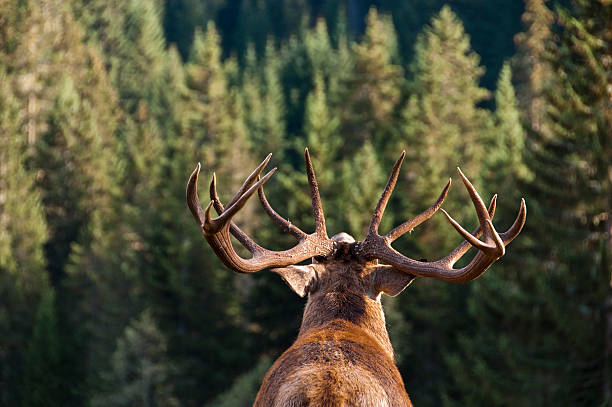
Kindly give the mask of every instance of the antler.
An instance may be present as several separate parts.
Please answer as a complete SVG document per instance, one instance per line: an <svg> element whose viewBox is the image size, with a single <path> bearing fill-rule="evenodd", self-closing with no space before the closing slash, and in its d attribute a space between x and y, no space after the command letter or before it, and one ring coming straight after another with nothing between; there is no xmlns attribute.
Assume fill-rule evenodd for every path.
<svg viewBox="0 0 612 407"><path fill-rule="evenodd" d="M326 256L333 251L334 243L326 234L325 221L316 179L307 148L305 154L306 171L308 178L316 227L314 233L306 234L276 213L269 204L263 192L262 186L272 175L276 171L276 167L260 179L260 175L270 158L270 153L245 181L238 191L225 207L221 203L216 191L216 177L214 173L210 185L210 202L203 211L197 193L197 184L200 167L199 163L191 175L187 184L186 196L189 209L201 228L205 237L215 253L226 266L240 273L250 273L271 267L284 267L317 256ZM255 191L259 191L260 200L267 214L286 231L298 239L298 244L289 250L281 251L274 251L266 249L256 243L230 220L246 203ZM230 233L253 254L250 259L244 259L237 254L232 245ZM212 219L209 214L212 205L219 214L217 218Z"/></svg>
<svg viewBox="0 0 612 407"><path fill-rule="evenodd" d="M513 224L506 232L498 234L491 221L495 210L496 202L496 194L492 199L488 210L475 189L458 167L457 170L470 196L479 219L480 225L471 235L442 209L442 211L453 226L466 240L445 257L437 261L431 262L423 262L406 257L390 246L392 242L406 232L410 231L433 215L440 207L450 187L450 179L435 203L421 214L397 227L384 236L378 235L378 228L388 201L395 186L405 154L403 151L394 166L391 175L374 212L367 236L361 244L361 253L367 258L381 260L397 269L416 276L431 277L452 282L467 282L479 277L487 268L505 253L505 246L511 242L521 231L526 219L526 204L522 198L520 209L516 219ZM468 265L459 269L453 269L453 265L468 251L471 246L476 247L479 251ZM484 242L477 238L482 234Z"/></svg>

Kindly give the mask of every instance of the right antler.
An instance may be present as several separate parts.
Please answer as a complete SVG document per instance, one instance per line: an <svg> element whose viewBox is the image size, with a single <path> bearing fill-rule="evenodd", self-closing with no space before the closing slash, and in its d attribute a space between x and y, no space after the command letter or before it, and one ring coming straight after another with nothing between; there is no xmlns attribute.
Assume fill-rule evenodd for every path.
<svg viewBox="0 0 612 407"><path fill-rule="evenodd" d="M450 179L435 204L413 219L393 229L386 236L380 236L378 230L384 211L396 183L405 153L404 151L395 164L387 184L376 207L367 236L361 244L361 253L367 258L381 260L397 269L416 276L429 277L440 279L451 282L467 282L476 278L505 253L505 246L511 242L521 231L526 219L526 208L525 201L521 200L520 210L514 223L505 233L498 234L491 221L495 209L496 195L492 200L488 210L475 189L458 167L458 171L471 198L479 219L480 226L471 234L464 229L442 209L448 220L466 240L445 257L437 261L429 262L418 261L407 257L396 251L391 245L393 241L431 217L441 206L450 186ZM454 269L453 265L472 247L476 247L479 251L468 265L459 269ZM482 234L485 241L477 239Z"/></svg>
<svg viewBox="0 0 612 407"><path fill-rule="evenodd" d="M305 154L306 171L308 178L316 227L314 233L308 235L280 216L269 204L263 192L262 185L275 173L276 167L260 179L260 175L272 155L270 153L246 180L225 208L221 203L216 192L216 178L214 173L210 185L210 195L211 201L203 211L197 193L198 175L201 167L199 163L189 179L186 192L187 202L193 216L200 226L205 237L215 253L226 266L240 273L250 273L259 271L265 268L276 267L285 267L316 256L327 256L333 251L334 243L327 235L324 216L317 183L307 148ZM289 250L281 251L274 251L266 249L256 243L230 220L245 204L255 191L259 191L259 197L265 211L275 223L298 239L298 244ZM232 245L230 233L253 254L250 259L243 259L237 254ZM220 215L216 218L212 219L210 215L211 205Z"/></svg>

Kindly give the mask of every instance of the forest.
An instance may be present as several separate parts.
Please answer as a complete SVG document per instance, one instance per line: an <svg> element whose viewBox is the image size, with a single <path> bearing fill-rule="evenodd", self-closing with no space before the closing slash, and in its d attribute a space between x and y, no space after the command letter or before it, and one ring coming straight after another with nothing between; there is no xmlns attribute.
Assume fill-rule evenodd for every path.
<svg viewBox="0 0 612 407"><path fill-rule="evenodd" d="M415 406L612 406L612 0L410 0L0 0L0 406L250 406L268 366L296 337L305 303L268 270L246 276L226 269L210 249L185 204L185 184L200 161L202 197L214 172L222 202L227 202L254 168L269 152L278 171L266 184L267 198L278 212L309 233L314 227L302 154L308 146L319 181L329 236L343 231L362 239L394 161L404 149L407 158L380 230L385 232L433 204L450 176L455 181L443 207L468 229L477 225L476 215L454 169L459 165L487 202L498 193L497 227L504 231L513 221L522 197L527 201L527 223L521 235L482 277L466 285L419 278L398 297L383 299L389 331L405 386ZM441 258L462 240L440 213L395 243L397 250L417 258ZM260 244L278 251L295 243L267 218L255 198L236 217L236 223Z"/></svg>

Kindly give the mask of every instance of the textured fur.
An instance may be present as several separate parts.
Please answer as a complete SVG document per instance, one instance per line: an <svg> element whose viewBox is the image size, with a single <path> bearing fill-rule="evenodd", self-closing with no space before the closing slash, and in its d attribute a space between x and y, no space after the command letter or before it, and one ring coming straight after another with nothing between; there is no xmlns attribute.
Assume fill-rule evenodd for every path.
<svg viewBox="0 0 612 407"><path fill-rule="evenodd" d="M393 352L386 328L380 297L381 289L376 286L378 279L371 276L380 268L375 264L367 264L351 255L351 244L347 244L337 250L334 257L312 265L315 279L309 283L307 303L298 337L294 344L281 355L267 373L255 401L254 407L296 407L309 406L382 407L411 406L401 376L393 361ZM401 290L413 279L410 275L406 275L406 280L401 281Z"/></svg>

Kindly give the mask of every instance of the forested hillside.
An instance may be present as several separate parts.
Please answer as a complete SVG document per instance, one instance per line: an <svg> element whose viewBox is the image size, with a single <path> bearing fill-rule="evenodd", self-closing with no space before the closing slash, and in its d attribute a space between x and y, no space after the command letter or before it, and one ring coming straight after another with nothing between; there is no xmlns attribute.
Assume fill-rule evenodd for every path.
<svg viewBox="0 0 612 407"><path fill-rule="evenodd" d="M612 198L612 3L608 0L573 0L556 4L542 0L371 1L269 0L23 0L0 2L0 406L249 406L269 364L296 337L304 303L269 271L243 276L224 268L203 239L185 204L185 182L197 163L202 162L202 189L214 171L222 201L226 202L269 151L278 171L266 185L267 198L279 212L306 231L314 228L301 153L308 146L317 173L330 236L343 230L362 240L392 164L403 149L408 156L381 228L383 232L429 207L459 165L487 201L499 194L495 223L503 231L511 223L522 196L528 204L527 226L505 256L478 280L464 286L418 278L400 297L384 299L388 326L406 388L416 406L612 406L611 202ZM462 240L440 214L394 244L413 258L439 259ZM240 227L267 247L281 249L293 244L253 202L236 219ZM455 184L443 206L464 225L477 225L466 191Z"/></svg>

